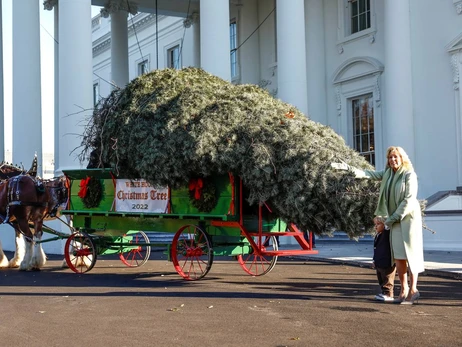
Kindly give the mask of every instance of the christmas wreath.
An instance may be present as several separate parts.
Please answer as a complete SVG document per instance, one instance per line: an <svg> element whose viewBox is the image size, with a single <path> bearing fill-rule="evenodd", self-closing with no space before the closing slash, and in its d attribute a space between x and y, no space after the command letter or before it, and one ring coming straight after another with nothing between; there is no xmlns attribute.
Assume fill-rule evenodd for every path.
<svg viewBox="0 0 462 347"><path fill-rule="evenodd" d="M189 191L191 204L201 212L209 212L213 210L217 203L217 197L216 188L214 184L208 180L198 178L196 179L191 179L189 183Z"/></svg>
<svg viewBox="0 0 462 347"><path fill-rule="evenodd" d="M103 184L101 180L93 177L88 177L81 180L80 189L78 195L82 200L83 203L86 208L93 208L99 206L100 203L103 197Z"/></svg>

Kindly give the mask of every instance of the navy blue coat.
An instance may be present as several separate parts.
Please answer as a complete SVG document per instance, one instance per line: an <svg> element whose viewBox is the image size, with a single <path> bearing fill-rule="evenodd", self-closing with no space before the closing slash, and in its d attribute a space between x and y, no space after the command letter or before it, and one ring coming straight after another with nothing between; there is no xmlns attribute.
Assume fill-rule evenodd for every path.
<svg viewBox="0 0 462 347"><path fill-rule="evenodd" d="M393 265L391 252L390 239L390 230L385 230L381 233L377 233L374 239L374 253L373 258L375 265L375 267L380 268L387 268Z"/></svg>

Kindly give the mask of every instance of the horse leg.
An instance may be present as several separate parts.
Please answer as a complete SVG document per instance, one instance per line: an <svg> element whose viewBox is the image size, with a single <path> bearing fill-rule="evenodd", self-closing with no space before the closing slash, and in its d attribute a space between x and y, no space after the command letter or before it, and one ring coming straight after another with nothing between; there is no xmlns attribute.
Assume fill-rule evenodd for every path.
<svg viewBox="0 0 462 347"><path fill-rule="evenodd" d="M45 265L46 261L46 256L44 252L42 247L41 242L40 243L43 233L42 226L43 222L41 221L37 221L39 222L34 223L35 232L34 237L34 245L33 254L30 265L32 270L39 270Z"/></svg>
<svg viewBox="0 0 462 347"><path fill-rule="evenodd" d="M15 240L15 244L16 248L15 252L14 257L10 260L9 265L10 268L18 268L24 258L25 254L25 243L23 235L17 230L15 230L15 235L16 233Z"/></svg>
<svg viewBox="0 0 462 347"><path fill-rule="evenodd" d="M0 268L7 268L8 266L8 260L6 256L3 251L2 245L0 240Z"/></svg>
<svg viewBox="0 0 462 347"><path fill-rule="evenodd" d="M21 271L27 271L31 269L31 262L33 251L33 235L29 227L27 220L23 219L24 220L18 221L18 226L19 230L23 233L26 239L25 246L25 255L19 267L20 272Z"/></svg>

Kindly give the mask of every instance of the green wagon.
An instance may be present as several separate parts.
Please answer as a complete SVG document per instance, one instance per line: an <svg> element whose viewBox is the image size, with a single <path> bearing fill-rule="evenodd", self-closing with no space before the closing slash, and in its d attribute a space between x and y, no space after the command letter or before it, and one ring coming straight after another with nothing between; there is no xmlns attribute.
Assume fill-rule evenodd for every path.
<svg viewBox="0 0 462 347"><path fill-rule="evenodd" d="M72 220L74 232L67 239L64 252L67 264L74 272L83 273L92 269L99 255L119 254L120 259L128 266L140 266L149 259L151 247L158 244L150 242L146 232L172 233L173 238L166 248L176 271L186 280L196 280L202 278L209 272L215 256L233 256L248 274L256 276L264 275L273 269L279 256L313 254L318 252L312 249L312 234L308 238L293 224L271 217L270 209L263 205L251 211L244 200L245 190L241 180L230 175L215 177L205 182L201 181L176 189L152 187L142 180L125 180L116 176L111 169L84 169L64 171L69 183L69 202L62 214L72 216ZM292 237L297 241L289 249L278 249L278 237ZM206 198L211 196L212 203L207 206Z"/></svg>

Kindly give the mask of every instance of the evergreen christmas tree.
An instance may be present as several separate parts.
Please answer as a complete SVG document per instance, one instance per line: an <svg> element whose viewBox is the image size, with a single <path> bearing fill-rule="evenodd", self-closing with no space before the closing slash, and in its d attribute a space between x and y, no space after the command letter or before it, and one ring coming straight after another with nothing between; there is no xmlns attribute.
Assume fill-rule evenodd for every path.
<svg viewBox="0 0 462 347"><path fill-rule="evenodd" d="M98 104L84 132L80 157L82 161L95 154L100 167L109 165L120 178L143 178L155 185L185 186L192 177L208 177L230 172L242 179L249 192L248 202L254 205L265 201L275 216L296 224L303 230L310 230L318 234L329 234L336 230L343 231L353 238L373 231L372 220L377 201L378 185L370 180L356 180L350 172L332 170L330 163L342 161L359 168L372 168L364 158L345 144L344 140L328 127L310 120L293 106L274 98L266 91L254 85L234 85L197 68L187 68L180 70L169 69L152 71L133 80L123 89L115 90Z"/></svg>

